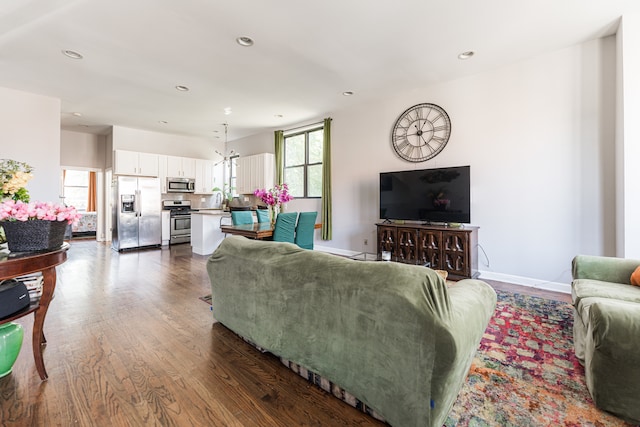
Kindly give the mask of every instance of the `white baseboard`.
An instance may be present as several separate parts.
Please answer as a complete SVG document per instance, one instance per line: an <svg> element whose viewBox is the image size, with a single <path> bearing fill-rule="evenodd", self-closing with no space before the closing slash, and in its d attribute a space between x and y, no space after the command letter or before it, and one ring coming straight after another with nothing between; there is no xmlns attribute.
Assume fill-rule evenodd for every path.
<svg viewBox="0 0 640 427"><path fill-rule="evenodd" d="M571 293L571 288L570 284L564 283L554 282L531 278L486 271L480 271L480 280L485 279L493 280L510 283L518 285L558 292L569 294Z"/></svg>
<svg viewBox="0 0 640 427"><path fill-rule="evenodd" d="M353 256L362 253L362 252L348 250L335 248L331 247L326 247L322 246L314 245L314 250L317 251L329 253L338 255L347 256Z"/></svg>

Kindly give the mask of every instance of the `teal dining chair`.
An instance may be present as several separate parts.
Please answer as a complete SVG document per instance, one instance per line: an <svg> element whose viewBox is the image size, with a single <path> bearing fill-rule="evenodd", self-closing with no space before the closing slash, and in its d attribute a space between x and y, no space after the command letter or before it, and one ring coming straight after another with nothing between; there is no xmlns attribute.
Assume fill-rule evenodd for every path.
<svg viewBox="0 0 640 427"><path fill-rule="evenodd" d="M269 223L270 221L270 215L269 210L265 209L257 209L256 212L258 223Z"/></svg>
<svg viewBox="0 0 640 427"><path fill-rule="evenodd" d="M317 217L317 212L301 212L299 215L295 231L295 243L300 247L306 249L313 249L314 243L315 222Z"/></svg>
<svg viewBox="0 0 640 427"><path fill-rule="evenodd" d="M298 213L296 212L287 212L285 213L281 213L277 215L272 239L273 241L294 243L295 234L295 230L297 221Z"/></svg>
<svg viewBox="0 0 640 427"><path fill-rule="evenodd" d="M253 215L251 211L231 211L231 214L233 225L250 224L254 223L253 222Z"/></svg>

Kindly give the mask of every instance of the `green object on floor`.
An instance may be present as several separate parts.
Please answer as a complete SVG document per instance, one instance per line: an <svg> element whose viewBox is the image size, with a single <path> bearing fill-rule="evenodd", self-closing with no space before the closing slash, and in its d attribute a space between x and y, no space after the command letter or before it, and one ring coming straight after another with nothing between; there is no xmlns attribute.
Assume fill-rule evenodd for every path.
<svg viewBox="0 0 640 427"><path fill-rule="evenodd" d="M0 378L8 375L11 371L20 351L22 344L24 332L22 326L19 324L13 322L0 325Z"/></svg>

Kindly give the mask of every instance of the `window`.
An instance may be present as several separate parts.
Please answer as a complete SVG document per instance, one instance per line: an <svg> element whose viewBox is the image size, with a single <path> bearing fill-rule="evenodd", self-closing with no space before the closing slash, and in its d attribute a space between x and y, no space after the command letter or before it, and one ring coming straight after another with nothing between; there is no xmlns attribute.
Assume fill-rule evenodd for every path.
<svg viewBox="0 0 640 427"><path fill-rule="evenodd" d="M79 211L86 211L87 207L88 199L89 173L88 171L66 170L64 174L64 203L68 206L74 206Z"/></svg>
<svg viewBox="0 0 640 427"><path fill-rule="evenodd" d="M290 192L294 197L301 198L318 198L322 196L322 175L323 141L324 129L322 127L284 136L284 142L284 180L288 185Z"/></svg>

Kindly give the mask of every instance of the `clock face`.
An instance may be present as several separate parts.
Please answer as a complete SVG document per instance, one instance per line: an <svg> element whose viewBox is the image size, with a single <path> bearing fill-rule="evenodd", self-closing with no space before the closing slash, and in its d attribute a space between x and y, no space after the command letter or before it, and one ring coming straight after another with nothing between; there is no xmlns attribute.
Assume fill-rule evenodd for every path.
<svg viewBox="0 0 640 427"><path fill-rule="evenodd" d="M447 113L440 107L434 104L422 103L409 108L400 115L394 125L391 138L393 147L397 154L405 160L413 162L420 162L428 160L434 157L442 151L448 142L451 130L451 122Z"/></svg>

